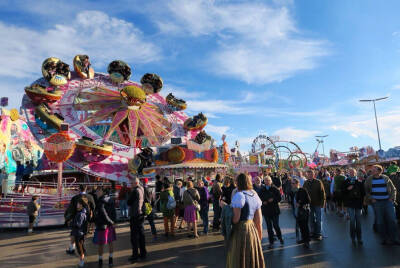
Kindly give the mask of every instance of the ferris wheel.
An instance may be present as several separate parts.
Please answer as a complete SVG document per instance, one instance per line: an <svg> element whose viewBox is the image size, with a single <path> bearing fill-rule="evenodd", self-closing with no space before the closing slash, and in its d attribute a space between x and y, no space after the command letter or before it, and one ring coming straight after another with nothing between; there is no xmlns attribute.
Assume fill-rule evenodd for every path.
<svg viewBox="0 0 400 268"><path fill-rule="evenodd" d="M275 150L275 146L273 142L268 136L264 135L259 135L253 140L252 147L252 153L258 153L265 152L269 151L270 152Z"/></svg>

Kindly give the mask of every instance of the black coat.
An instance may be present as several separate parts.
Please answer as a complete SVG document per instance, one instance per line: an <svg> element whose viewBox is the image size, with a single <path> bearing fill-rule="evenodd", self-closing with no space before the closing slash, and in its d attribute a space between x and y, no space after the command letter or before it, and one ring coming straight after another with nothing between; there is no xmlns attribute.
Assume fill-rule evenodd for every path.
<svg viewBox="0 0 400 268"><path fill-rule="evenodd" d="M294 195L295 201L296 199L296 204L299 204L300 207L303 207L310 204L311 203L311 199L307 191L303 188L299 188L297 192Z"/></svg>
<svg viewBox="0 0 400 268"><path fill-rule="evenodd" d="M104 230L109 226L113 225L115 223L116 219L116 214L115 205L113 199L108 196L103 196L98 199L98 203L96 205L95 222L96 228L100 230Z"/></svg>
<svg viewBox="0 0 400 268"><path fill-rule="evenodd" d="M264 186L261 191L260 194L260 198L262 202L262 214L267 217L275 216L280 214L279 202L281 201L281 197L280 192L274 185L270 185L272 186L268 189ZM274 198L273 202L268 202L267 204L263 204L270 198Z"/></svg>
<svg viewBox="0 0 400 268"><path fill-rule="evenodd" d="M278 188L280 188L282 185L282 181L280 177L279 176L276 176L272 177L272 179L273 185L277 187Z"/></svg>
<svg viewBox="0 0 400 268"><path fill-rule="evenodd" d="M222 192L223 192L222 196L222 200L228 204L232 203L231 202L232 196L232 191L235 189L234 185L230 185L229 187L226 187L225 184L222 188Z"/></svg>
<svg viewBox="0 0 400 268"><path fill-rule="evenodd" d="M365 195L365 191L363 183L357 180L356 179L353 183L350 179L346 179L343 183L342 188L342 192L344 200L344 206L347 207L351 208L362 209ZM350 186L352 185L354 187L350 190L346 189Z"/></svg>

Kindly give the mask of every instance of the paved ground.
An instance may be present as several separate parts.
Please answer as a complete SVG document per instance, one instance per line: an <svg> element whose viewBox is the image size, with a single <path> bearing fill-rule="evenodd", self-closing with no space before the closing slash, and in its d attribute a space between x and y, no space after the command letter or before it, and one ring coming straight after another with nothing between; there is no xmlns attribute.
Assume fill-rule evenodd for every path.
<svg viewBox="0 0 400 268"><path fill-rule="evenodd" d="M294 223L289 210L282 208L281 225L285 240L284 248L277 245L272 251L267 249L266 229L264 232L263 246L267 267L400 267L400 247L380 246L378 237L371 231L372 216L364 217L363 221L364 247L355 249L351 244L348 233L348 221L331 214L326 215L325 234L327 236L323 242L313 242L310 249L305 249L295 243ZM147 224L146 229L149 253L147 261L134 264L130 264L127 260L131 253L129 238L129 227L126 222L118 225L117 234L118 238L114 255L115 267L224 267L225 256L222 236L216 233L196 239L189 239L186 232L178 232L175 238L166 238L161 235L157 242L151 242L151 237ZM56 229L42 229L32 236L27 236L21 231L7 231L0 232L0 267L35 267L39 268L52 267L74 267L78 259L65 254L65 250L68 244L68 230L63 228ZM88 252L87 267L97 267L97 257L96 248L91 242L91 236L86 241ZM104 258L107 263L108 254L104 253ZM159 229L161 229L161 221L157 221Z"/></svg>

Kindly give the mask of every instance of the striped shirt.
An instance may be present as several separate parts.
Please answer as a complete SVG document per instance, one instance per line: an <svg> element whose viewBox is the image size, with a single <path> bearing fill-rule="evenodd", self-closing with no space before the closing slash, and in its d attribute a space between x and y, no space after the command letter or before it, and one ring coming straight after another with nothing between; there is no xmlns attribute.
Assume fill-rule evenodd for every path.
<svg viewBox="0 0 400 268"><path fill-rule="evenodd" d="M373 199L380 200L385 200L389 199L389 196L387 190L387 185L383 177L378 177L380 178L373 178L372 183L371 196Z"/></svg>

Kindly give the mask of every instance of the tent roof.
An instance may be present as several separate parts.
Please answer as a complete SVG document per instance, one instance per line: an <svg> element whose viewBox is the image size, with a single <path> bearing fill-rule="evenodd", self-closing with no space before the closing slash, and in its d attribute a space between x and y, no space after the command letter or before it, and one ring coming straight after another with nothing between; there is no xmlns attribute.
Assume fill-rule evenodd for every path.
<svg viewBox="0 0 400 268"><path fill-rule="evenodd" d="M150 168L146 168L143 170L160 169L178 169L182 168L199 169L210 169L223 168L227 168L227 166L223 164L221 164L210 162L183 162L185 163L166 165L156 166L148 167Z"/></svg>

